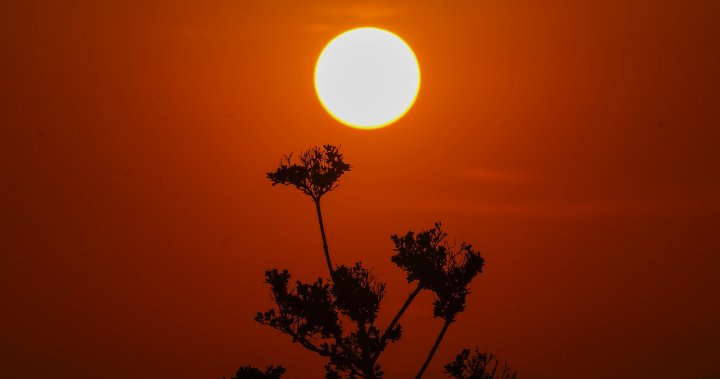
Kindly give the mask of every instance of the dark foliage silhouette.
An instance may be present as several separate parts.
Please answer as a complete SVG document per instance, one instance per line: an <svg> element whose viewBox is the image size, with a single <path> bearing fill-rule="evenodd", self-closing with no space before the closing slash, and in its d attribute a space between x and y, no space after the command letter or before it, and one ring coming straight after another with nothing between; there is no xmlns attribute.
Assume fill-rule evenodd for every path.
<svg viewBox="0 0 720 379"><path fill-rule="evenodd" d="M443 326L428 356L416 377L420 378L426 370L450 325L455 319L456 315L464 310L470 283L475 276L482 271L484 260L479 253L473 250L471 245L462 242L457 251L447 242L447 234L441 230L441 223L436 223L432 229L421 232L416 235L411 231L401 237L395 235L391 237L395 245L396 254L390 260L406 272L408 282L418 281L418 288L431 290L435 298L433 305L433 315L444 320Z"/></svg>
<svg viewBox="0 0 720 379"><path fill-rule="evenodd" d="M359 263L351 267L342 265L337 267L334 280L329 283L320 279L311 284L305 284L298 281L290 288L290 276L287 270L281 272L274 270L266 272L266 281L271 287L276 308L256 314L256 321L274 328L292 337L292 341L311 351L330 359L326 369L330 378L355 377L373 378L383 376L380 366L374 363L374 357L385 348L387 342L393 342L400 338L399 327L389 333L389 338L382 340L383 332L374 324L385 290L385 284L377 281L373 274ZM342 319L348 319L352 330L344 330Z"/></svg>
<svg viewBox="0 0 720 379"><path fill-rule="evenodd" d="M417 285L385 329L375 324L387 286L359 261L351 266L332 266L320 205L322 196L336 188L343 173L350 170L350 165L343 161L343 156L335 146L325 145L302 152L296 164L290 155L284 156L277 170L266 175L273 184L293 185L311 198L315 205L330 279L319 278L311 283L292 281L288 270L271 269L265 272L265 283L269 285L275 306L267 311L257 313L254 320L290 336L292 342L327 359L325 367L327 379L353 378L382 378L384 373L378 360L387 347L402 337L401 318L418 294L424 290L433 294L433 316L443 320L442 328L415 378L423 376L449 327L464 310L472 279L483 271L484 259L472 246L463 242L458 245L449 243L440 223L435 223L434 227L417 233L409 231L402 236L391 235L395 250L390 260L404 271L408 282ZM446 373L452 377L491 379L495 376L484 376L487 363L495 356L474 354L465 349L453 363L446 366ZM270 366L264 372L245 365L238 371L237 378L278 378L285 372L285 368Z"/></svg>
<svg viewBox="0 0 720 379"><path fill-rule="evenodd" d="M325 145L321 147L313 147L299 155L299 163L293 163L292 154L284 156L275 172L268 173L267 177L274 184L293 185L315 201L319 201L323 195L337 187L337 182L343 173L350 170L350 165L343 161L343 157L336 146Z"/></svg>
<svg viewBox="0 0 720 379"><path fill-rule="evenodd" d="M278 184L294 186L312 199L315 205L323 244L323 248L329 272L332 278L334 267L331 262L322 216L320 201L323 195L338 187L338 181L345 171L351 171L351 166L343 161L343 156L335 146L327 144L320 147L316 146L300 153L298 163L293 162L292 153L284 156L275 172L266 173L267 178L271 181L273 186Z"/></svg>
<svg viewBox="0 0 720 379"><path fill-rule="evenodd" d="M469 349L464 349L461 353L457 355L454 361L444 366L446 372L450 377L458 379L516 379L517 375L507 364L503 364L502 369L500 369L500 364L497 358L491 353L482 353L476 348L472 355Z"/></svg>
<svg viewBox="0 0 720 379"><path fill-rule="evenodd" d="M282 377L286 370L281 366L269 366L263 371L253 367L249 366L244 366L239 368L235 376L230 379L278 379Z"/></svg>

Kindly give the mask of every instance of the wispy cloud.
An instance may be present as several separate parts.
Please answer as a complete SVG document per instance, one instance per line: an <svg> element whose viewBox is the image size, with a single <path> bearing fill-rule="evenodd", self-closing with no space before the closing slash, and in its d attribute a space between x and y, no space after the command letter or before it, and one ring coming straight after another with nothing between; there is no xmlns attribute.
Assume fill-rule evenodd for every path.
<svg viewBox="0 0 720 379"><path fill-rule="evenodd" d="M415 211L448 212L466 214L474 214L563 218L582 218L603 216L642 215L656 216L681 212L717 211L717 207L699 209L697 204L686 201L657 200L637 201L608 200L528 202L491 202L445 199L426 200L428 201L417 201L406 204L407 208Z"/></svg>
<svg viewBox="0 0 720 379"><path fill-rule="evenodd" d="M309 32L324 32L337 30L339 24L347 26L347 22L364 23L371 25L378 21L398 16L399 14L403 12L403 8L385 4L361 3L346 3L342 4L327 4L316 6L315 11L318 22L308 25Z"/></svg>
<svg viewBox="0 0 720 379"><path fill-rule="evenodd" d="M353 4L338 4L319 6L317 8L319 14L335 18L342 17L348 17L360 19L379 19L393 17L402 12L402 8L383 4L359 3Z"/></svg>

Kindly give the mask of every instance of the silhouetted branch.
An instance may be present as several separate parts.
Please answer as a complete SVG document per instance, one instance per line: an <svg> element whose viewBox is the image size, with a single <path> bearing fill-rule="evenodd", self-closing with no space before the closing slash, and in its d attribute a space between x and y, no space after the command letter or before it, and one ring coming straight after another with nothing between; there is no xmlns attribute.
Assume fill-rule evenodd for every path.
<svg viewBox="0 0 720 379"><path fill-rule="evenodd" d="M334 276L334 267L331 262L325 231L324 226L321 209L320 202L319 198L314 201L316 207L316 211L322 239L324 253L325 255L326 261L331 278Z"/></svg>
<svg viewBox="0 0 720 379"><path fill-rule="evenodd" d="M329 354L328 350L310 343L309 339L338 339L342 332L338 313L334 306L330 285L321 279L311 284L296 282L293 289L289 288L290 275L287 270L279 271L276 269L266 272L266 282L271 286L273 299L278 307L265 312L258 312L255 319L260 323L274 328L291 336L294 342L298 342L304 347L325 356Z"/></svg>
<svg viewBox="0 0 720 379"><path fill-rule="evenodd" d="M449 327L452 322L452 320L447 319L444 323L442 328L431 349L427 357L418 373L415 378L420 379L423 375L433 358L437 350Z"/></svg>
<svg viewBox="0 0 720 379"><path fill-rule="evenodd" d="M290 276L287 271L271 270L266 272L266 283L270 284L276 308L257 314L256 321L274 328L292 337L292 341L300 344L305 348L330 359L326 369L329 376L348 377L379 378L383 376L381 367L375 363L374 359L391 342L397 341L399 334L391 334L383 340L383 333L374 325L385 291L385 284L377 280L370 270L365 269L359 262L350 267L342 265L338 266L332 281L326 282L320 279L311 284L296 282L292 289L289 284ZM344 330L340 320L341 316L352 322L353 330ZM314 340L321 341L321 345L313 344Z"/></svg>
<svg viewBox="0 0 720 379"><path fill-rule="evenodd" d="M279 366L269 366L263 371L251 366L241 366L238 370L235 376L230 379L277 379L281 378L286 371L285 367Z"/></svg>
<svg viewBox="0 0 720 379"><path fill-rule="evenodd" d="M333 189L337 188L340 177L347 171L351 171L351 166L343 161L343 156L335 146L327 144L321 147L316 146L300 153L298 163L293 163L292 154L287 155L282 158L276 171L267 173L266 177L271 180L273 186L278 184L294 186L310 197L315 203L326 261L331 278L334 274L334 267L331 261L322 216L320 201L322 196Z"/></svg>
<svg viewBox="0 0 720 379"><path fill-rule="evenodd" d="M517 373L511 370L507 363L503 363L502 371L498 372L499 362L497 358L491 353L481 353L476 347L471 356L469 349L464 349L461 353L457 355L454 361L444 366L446 373L451 377L457 379L516 379Z"/></svg>
<svg viewBox="0 0 720 379"><path fill-rule="evenodd" d="M406 272L408 282L418 281L418 286L433 292L435 299L433 303L433 316L446 320L436 341L418 374L417 378L421 377L432 359L449 326L455 319L456 315L465 309L466 298L469 293L469 285L473 278L482 271L484 261L479 252L474 251L471 245L462 242L457 252L446 240L447 234L441 230L441 223L435 223L434 227L416 234L411 231L402 237L395 235L391 237L395 245L395 254L390 260Z"/></svg>
<svg viewBox="0 0 720 379"><path fill-rule="evenodd" d="M398 336L394 338L399 338L401 333L400 326L397 324L404 313L415 298L420 292L421 292L422 288L419 284L414 291L408 296L408 298L400 309L387 328L381 339L381 343L385 343L389 337L397 335ZM379 357L379 353L373 358L373 362L377 361Z"/></svg>

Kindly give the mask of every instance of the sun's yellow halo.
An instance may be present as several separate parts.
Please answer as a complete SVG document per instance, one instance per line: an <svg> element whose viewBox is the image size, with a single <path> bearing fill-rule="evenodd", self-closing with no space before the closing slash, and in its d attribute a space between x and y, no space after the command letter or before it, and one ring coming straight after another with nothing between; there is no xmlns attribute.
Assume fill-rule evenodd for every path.
<svg viewBox="0 0 720 379"><path fill-rule="evenodd" d="M411 108L418 94L420 83L420 72L417 60L412 50L400 37L386 30L370 27L364 27L347 31L337 36L327 44L318 59L315 69L315 88L320 101L329 114L342 123L352 127L363 129L374 129L386 126L398 120Z"/></svg>

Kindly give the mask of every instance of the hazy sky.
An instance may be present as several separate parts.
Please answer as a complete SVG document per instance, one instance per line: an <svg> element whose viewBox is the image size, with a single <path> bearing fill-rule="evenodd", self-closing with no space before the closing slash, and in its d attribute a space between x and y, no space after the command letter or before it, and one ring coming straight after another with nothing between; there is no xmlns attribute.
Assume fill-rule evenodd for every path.
<svg viewBox="0 0 720 379"><path fill-rule="evenodd" d="M274 168L282 154L325 143L340 144L353 169L324 201L327 232L335 263L365 262L389 285L380 324L385 325L412 289L391 261L391 234L429 227L440 220L453 238L470 242L487 257L486 271L474 281L466 312L452 325L426 377L441 378L442 366L465 346L491 350L519 370L521 379L626 378L720 378L720 281L717 273L720 262L720 1L400 1L396 2L306 1L8 1L0 9L0 378L221 378L242 364L287 366L287 378L323 377L323 361L273 330L253 322L254 313L272 307L268 289L262 282L265 268L287 268L299 279L310 280L326 272L312 202L293 189L272 187L263 175ZM376 131L355 130L333 121L315 98L312 74L320 50L336 34L357 26L377 26L395 32L409 43L419 59L423 83L415 107L395 125ZM380 361L389 378L410 378L418 369L443 323L431 317L431 295L423 293L403 319L404 339L389 348Z"/></svg>

